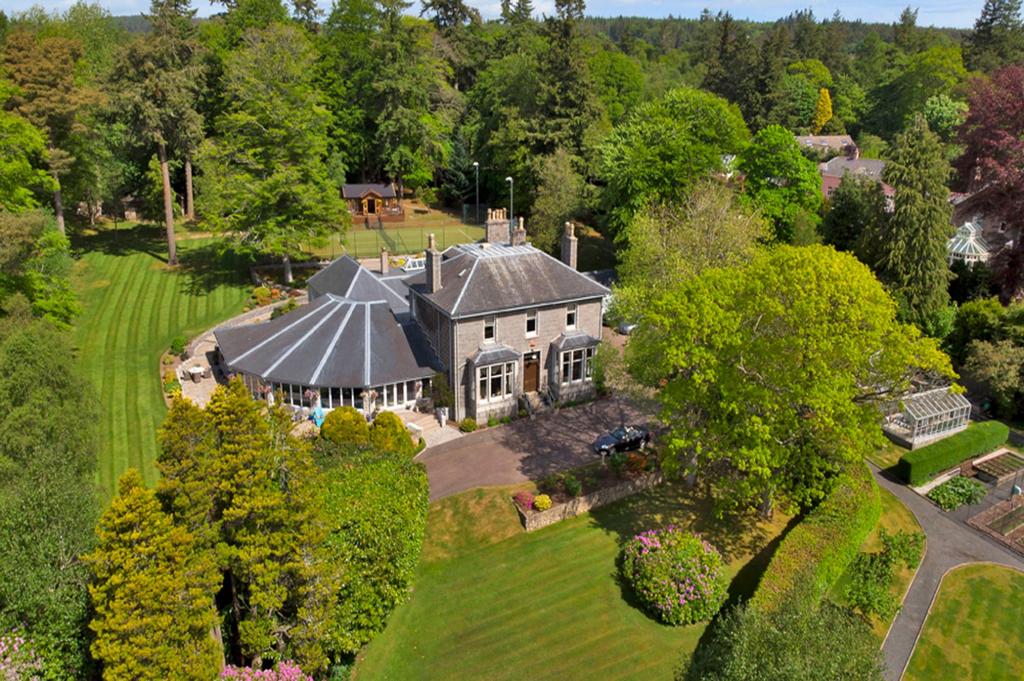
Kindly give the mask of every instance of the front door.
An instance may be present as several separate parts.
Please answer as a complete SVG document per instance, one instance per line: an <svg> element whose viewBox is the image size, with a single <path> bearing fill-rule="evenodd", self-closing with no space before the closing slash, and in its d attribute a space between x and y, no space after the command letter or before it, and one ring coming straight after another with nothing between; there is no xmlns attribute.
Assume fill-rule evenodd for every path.
<svg viewBox="0 0 1024 681"><path fill-rule="evenodd" d="M367 198L367 209L366 211L368 215L377 215L377 204L376 199L372 198Z"/></svg>
<svg viewBox="0 0 1024 681"><path fill-rule="evenodd" d="M528 393L537 391L539 387L539 380L540 362L538 356L524 358L523 391Z"/></svg>

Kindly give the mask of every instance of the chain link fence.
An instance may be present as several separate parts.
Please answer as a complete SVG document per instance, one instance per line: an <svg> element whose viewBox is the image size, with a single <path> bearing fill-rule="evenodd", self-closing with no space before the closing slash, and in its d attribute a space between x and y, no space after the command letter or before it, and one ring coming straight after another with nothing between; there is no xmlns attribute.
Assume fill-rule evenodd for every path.
<svg viewBox="0 0 1024 681"><path fill-rule="evenodd" d="M475 242L483 237L484 231L482 227L470 225L436 227L387 227L383 229L351 229L342 240L334 236L326 246L318 247L307 245L306 250L315 257L332 260L346 253L355 258L370 258L378 256L383 248L393 255L406 255L420 253L426 250L429 234L434 233L439 248L443 249L455 244Z"/></svg>

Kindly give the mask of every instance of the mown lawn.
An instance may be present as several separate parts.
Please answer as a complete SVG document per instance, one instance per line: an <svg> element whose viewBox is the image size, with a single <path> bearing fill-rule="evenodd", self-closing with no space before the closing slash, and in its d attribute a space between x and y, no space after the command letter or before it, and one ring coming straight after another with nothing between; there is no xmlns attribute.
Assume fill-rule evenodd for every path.
<svg viewBox="0 0 1024 681"><path fill-rule="evenodd" d="M884 489L880 489L882 512L879 522L866 539L861 548L862 552L876 552L882 549L880 532L883 528L891 534L901 531L910 532L922 532L920 525L912 513L896 496ZM902 603L917 568L908 568L901 564L897 567L891 592ZM872 629L881 644L884 639L892 622L892 618L880 618L874 615L871 619ZM833 599L842 604L846 603L845 595L850 579L850 569L833 586L832 595Z"/></svg>
<svg viewBox="0 0 1024 681"><path fill-rule="evenodd" d="M455 244L474 242L484 237L483 227L467 225L456 222L438 220L417 225L410 225L406 223L394 223L383 229L366 229L360 225L354 225L343 238L331 236L326 246L306 249L310 254L320 258L333 259L339 257L346 252L357 258L378 257L382 248L386 248L392 255L403 255L419 252L426 249L429 234L434 233L439 248L443 249Z"/></svg>
<svg viewBox="0 0 1024 681"><path fill-rule="evenodd" d="M973 564L953 569L944 578L904 677L904 681L937 681L941 679L955 679L959 681L1018 681L1024 677L1024 626L1021 619L1021 604L1024 600L1024 573L992 564Z"/></svg>
<svg viewBox="0 0 1024 681"><path fill-rule="evenodd" d="M76 240L75 246L81 255L75 277L84 309L76 329L81 361L99 397L101 408L101 446L97 475L100 486L109 496L114 493L117 478L129 467L139 468L147 482L155 481L156 431L166 412L161 392L159 358L177 334L190 336L240 312L248 293L246 264L231 254L219 256L209 241L181 239L178 243L180 266L174 270L168 270L162 229L140 226L128 230L106 231Z"/></svg>
<svg viewBox="0 0 1024 681"><path fill-rule="evenodd" d="M766 525L737 521L715 522L706 503L694 501L689 493L673 484L666 486L530 534L523 533L508 498L511 489L477 489L436 503L431 509L423 558L411 600L395 611L386 630L367 648L356 669L358 681L434 679L603 679L668 679L696 647L705 626L669 627L657 623L640 610L617 580L616 561L621 540L642 529L675 522L702 532L726 554L733 581L731 596L750 595L788 518L778 517Z"/></svg>

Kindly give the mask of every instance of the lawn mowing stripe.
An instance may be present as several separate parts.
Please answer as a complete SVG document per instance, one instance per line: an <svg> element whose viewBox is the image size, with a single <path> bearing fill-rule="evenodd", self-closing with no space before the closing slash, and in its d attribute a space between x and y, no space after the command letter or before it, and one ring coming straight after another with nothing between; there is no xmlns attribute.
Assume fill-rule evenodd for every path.
<svg viewBox="0 0 1024 681"><path fill-rule="evenodd" d="M126 420L125 433L129 449L129 466L137 469L148 484L153 481L148 477L145 462L146 456L149 452L143 433L144 412L151 408L150 404L141 404L145 394L142 383L145 379L148 362L147 343L152 334L151 325L155 297L154 286L158 291L161 284L160 277L154 276L147 265L137 291L138 299L128 314L128 322L129 334L126 338L126 352L131 353L133 370L125 387L125 402Z"/></svg>
<svg viewBox="0 0 1024 681"><path fill-rule="evenodd" d="M165 346L162 342L164 324L162 320L166 315L168 294L172 299L176 294L176 277L161 272L159 277L152 277L157 286L146 316L146 323L141 325L146 332L145 342L140 341L140 357L141 367L139 391L138 416L140 442L139 457L139 466L147 483L155 482L157 475L155 464L158 449L155 443L156 431L164 415L164 409L160 376L161 370L159 359Z"/></svg>

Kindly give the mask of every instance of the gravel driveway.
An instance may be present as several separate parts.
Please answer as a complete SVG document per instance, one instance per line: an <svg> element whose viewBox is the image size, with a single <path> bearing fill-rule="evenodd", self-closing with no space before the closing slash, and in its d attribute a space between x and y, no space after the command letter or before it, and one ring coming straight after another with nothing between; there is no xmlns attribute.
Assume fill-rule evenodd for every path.
<svg viewBox="0 0 1024 681"><path fill-rule="evenodd" d="M600 434L623 423L647 423L649 419L633 406L618 399L603 399L577 407L544 414L533 419L521 419L506 425L486 429L424 451L417 459L426 466L430 485L430 497L432 501L476 487L513 484L538 479L548 474L593 462L598 458L591 448L591 444Z"/></svg>

